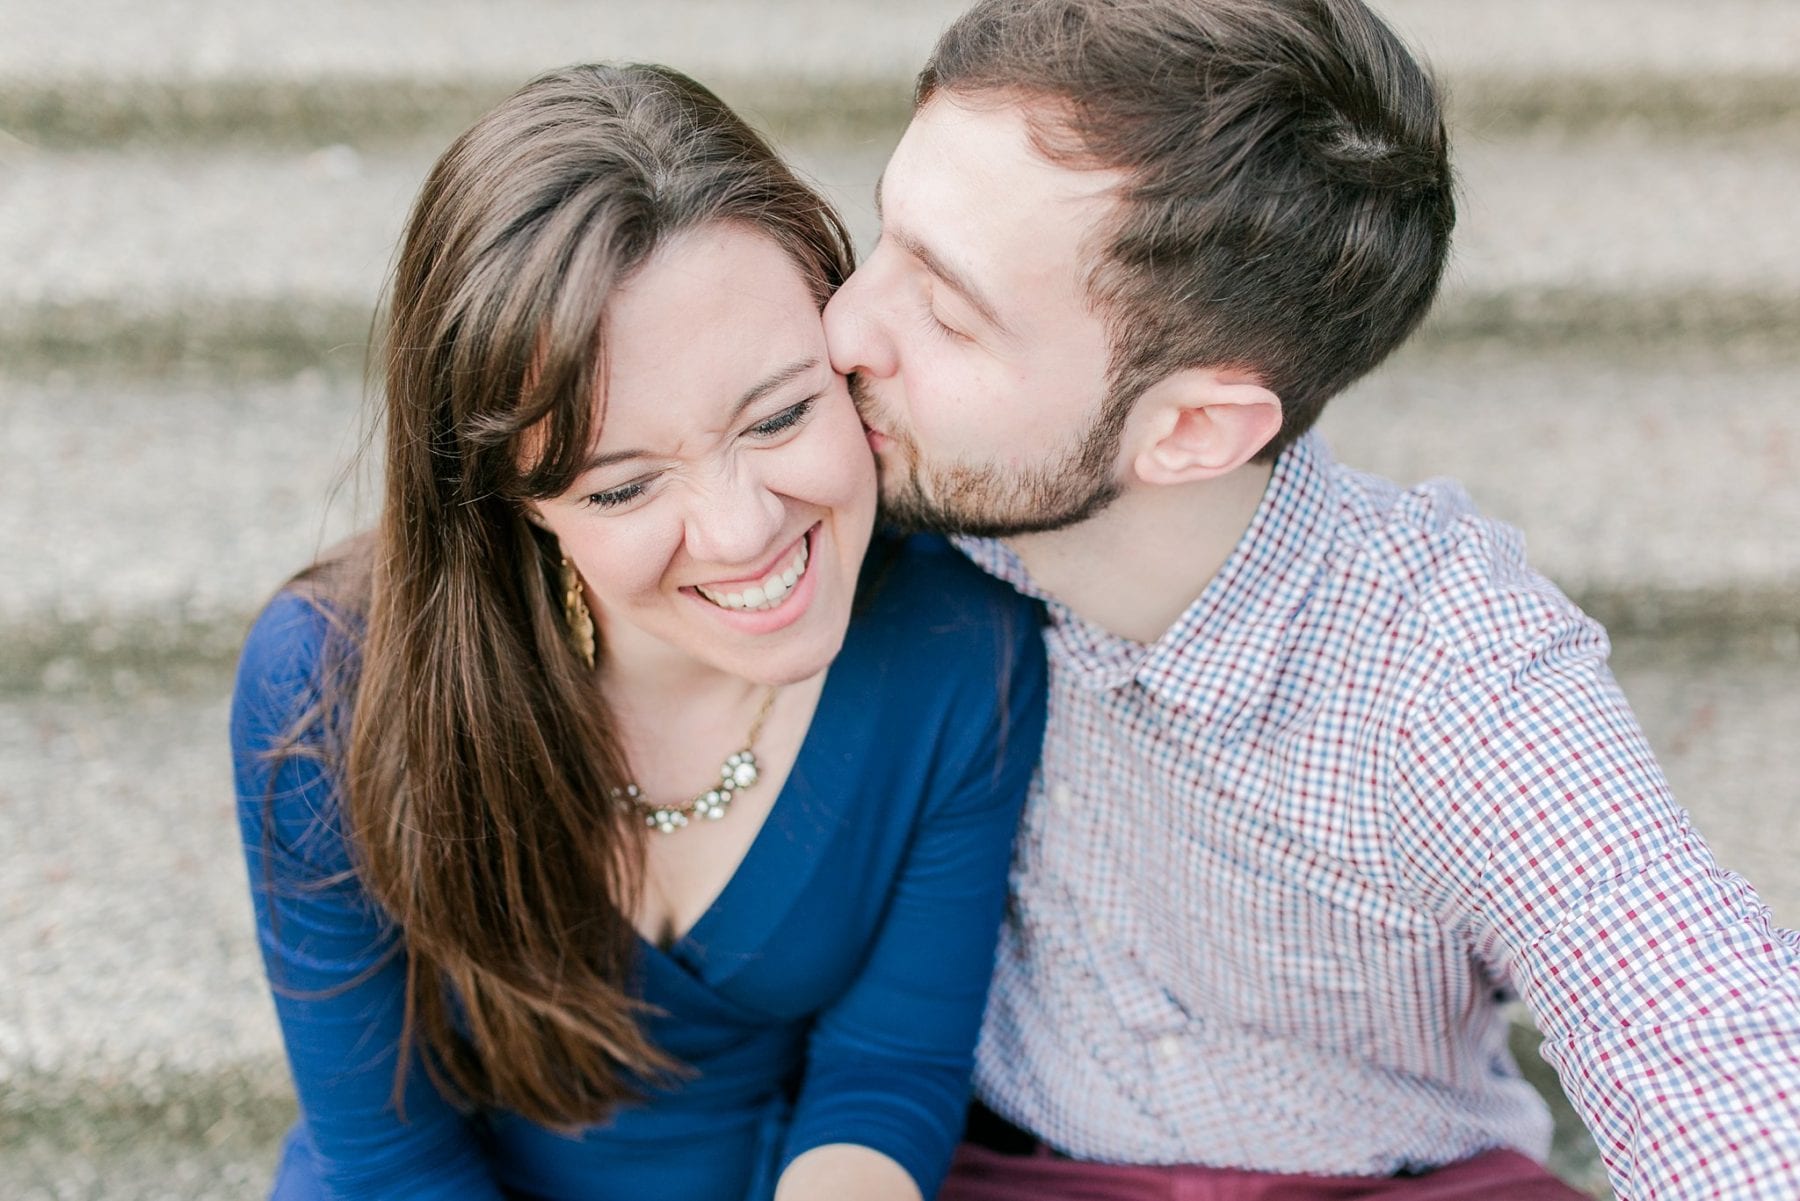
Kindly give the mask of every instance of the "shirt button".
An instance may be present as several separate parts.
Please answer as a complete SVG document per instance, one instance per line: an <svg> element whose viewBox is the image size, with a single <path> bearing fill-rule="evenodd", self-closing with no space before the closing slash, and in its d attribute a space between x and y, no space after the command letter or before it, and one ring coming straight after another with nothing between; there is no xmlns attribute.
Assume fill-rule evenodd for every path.
<svg viewBox="0 0 1800 1201"><path fill-rule="evenodd" d="M1103 917L1096 916L1090 919L1088 924L1090 932L1097 941L1106 941L1110 939L1112 934L1112 928L1109 922Z"/></svg>
<svg viewBox="0 0 1800 1201"><path fill-rule="evenodd" d="M1159 1039L1157 1045L1158 1052L1167 1060L1175 1060L1181 1057L1182 1051L1182 1045L1180 1039L1173 1035L1167 1035Z"/></svg>
<svg viewBox="0 0 1800 1201"><path fill-rule="evenodd" d="M1074 794L1066 784L1058 782L1051 790L1051 800L1055 807L1061 810L1066 810L1072 807L1074 803Z"/></svg>

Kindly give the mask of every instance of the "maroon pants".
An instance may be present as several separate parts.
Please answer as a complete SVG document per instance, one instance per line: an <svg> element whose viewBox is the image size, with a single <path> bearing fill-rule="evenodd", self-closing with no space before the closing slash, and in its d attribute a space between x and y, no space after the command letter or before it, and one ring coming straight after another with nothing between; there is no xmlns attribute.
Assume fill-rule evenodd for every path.
<svg viewBox="0 0 1800 1201"><path fill-rule="evenodd" d="M1031 1154L1007 1155L965 1142L959 1150L938 1201L1588 1201L1587 1195L1560 1181L1545 1168L1513 1150L1494 1150L1419 1176L1380 1178L1276 1174L1191 1166L1115 1166L1063 1159L1042 1148Z"/></svg>

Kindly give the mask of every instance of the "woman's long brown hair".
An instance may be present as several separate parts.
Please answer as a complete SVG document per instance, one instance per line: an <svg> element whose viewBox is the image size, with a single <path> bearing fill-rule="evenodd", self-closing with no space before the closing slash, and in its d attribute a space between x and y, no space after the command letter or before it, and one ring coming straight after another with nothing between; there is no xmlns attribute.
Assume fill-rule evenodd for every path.
<svg viewBox="0 0 1800 1201"><path fill-rule="evenodd" d="M654 66L577 66L540 77L481 118L435 164L411 213L392 283L381 354L386 412L384 506L375 532L300 578L340 631L347 696L320 704L324 752L340 782L344 822L359 880L392 919L406 967L406 1023L395 1085L416 1053L441 1091L466 1106L503 1108L558 1129L591 1124L679 1067L644 1035L631 983L635 943L629 919L641 880L644 826L611 803L611 790L628 778L620 742L589 672L573 652L561 616L557 545L523 516L526 502L566 491L590 449L604 402L606 301L670 235L717 221L743 222L784 246L824 302L851 269L850 242L836 214L712 93L677 72Z"/></svg>

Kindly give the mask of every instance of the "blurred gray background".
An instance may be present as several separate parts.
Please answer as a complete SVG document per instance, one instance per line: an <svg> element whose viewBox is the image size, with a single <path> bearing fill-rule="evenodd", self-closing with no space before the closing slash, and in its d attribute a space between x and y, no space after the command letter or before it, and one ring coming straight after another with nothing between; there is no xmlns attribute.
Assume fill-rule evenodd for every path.
<svg viewBox="0 0 1800 1201"><path fill-rule="evenodd" d="M433 156L484 107L543 68L593 58L654 58L685 68L737 103L837 198L867 248L873 179L903 124L910 76L958 0L373 2L6 0L0 10L0 1197L219 1199L260 1195L292 1103L249 929L223 730L234 647L262 599L323 543L368 518L368 483L333 489L363 427L363 344L404 211ZM1487 510L1523 528L1535 563L1615 632L1615 667L1684 803L1725 864L1751 878L1785 925L1800 916L1800 4L1790 0L1383 0L1379 5L1438 68L1453 94L1463 213L1452 277L1429 328L1391 365L1332 405L1324 426L1341 457L1405 481L1455 474ZM1591 1151L1565 1114L1558 1166L1599 1189Z"/></svg>

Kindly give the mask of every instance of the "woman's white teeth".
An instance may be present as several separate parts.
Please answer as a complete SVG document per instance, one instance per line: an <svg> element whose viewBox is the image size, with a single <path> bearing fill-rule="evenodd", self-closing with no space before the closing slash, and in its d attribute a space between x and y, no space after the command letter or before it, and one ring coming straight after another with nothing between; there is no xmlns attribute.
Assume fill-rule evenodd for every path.
<svg viewBox="0 0 1800 1201"><path fill-rule="evenodd" d="M808 541L803 538L794 556L784 565L755 585L741 592L723 592L698 585L696 590L708 600L724 608L743 611L765 610L776 607L792 589L800 577L804 575L808 561Z"/></svg>

